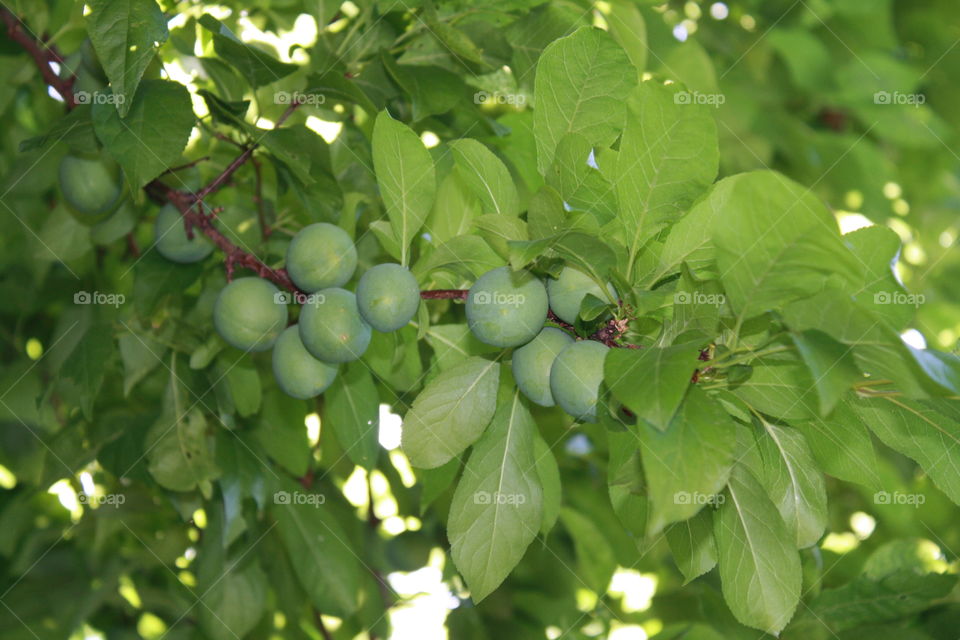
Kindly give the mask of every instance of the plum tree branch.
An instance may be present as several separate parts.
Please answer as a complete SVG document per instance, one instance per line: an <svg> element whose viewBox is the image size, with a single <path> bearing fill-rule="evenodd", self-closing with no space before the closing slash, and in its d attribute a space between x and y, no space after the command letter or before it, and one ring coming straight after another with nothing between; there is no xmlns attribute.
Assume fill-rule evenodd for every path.
<svg viewBox="0 0 960 640"><path fill-rule="evenodd" d="M57 91L71 110L77 105L73 91L74 77L62 78L54 70L50 63L56 63L63 68L64 60L55 47L48 45L34 37L26 26L12 11L4 7L0 11L0 17L6 25L9 37L27 51L34 61L46 83Z"/></svg>
<svg viewBox="0 0 960 640"><path fill-rule="evenodd" d="M257 142L241 144L213 130L214 137L240 146L241 152L229 165L208 184L195 192L175 189L157 178L145 185L144 190L155 200L172 204L181 212L188 236L192 237L193 229L199 229L224 255L228 280L232 278L236 267L244 268L294 293L306 294L295 285L285 269L272 268L251 253L237 246L214 224L218 210L214 209L206 214L204 200L228 184L239 169L250 160L255 169L258 215L264 239L270 233L265 220L262 198L261 171L253 152L260 146ZM11 39L21 45L32 57L46 82L60 94L69 111L77 106L73 90L74 77L62 78L55 73L50 63L64 64L62 57L55 48L37 40L22 21L10 9L0 8L0 16L6 25ZM627 327L623 321L612 320L588 337L613 347L637 347L620 343L619 339ZM421 300L465 300L469 290L457 289L421 290ZM294 100L275 123L274 129L281 127L303 103ZM548 311L548 320L572 332L573 327L559 319L552 311ZM191 167L207 158L206 157L184 165L168 169L163 175Z"/></svg>

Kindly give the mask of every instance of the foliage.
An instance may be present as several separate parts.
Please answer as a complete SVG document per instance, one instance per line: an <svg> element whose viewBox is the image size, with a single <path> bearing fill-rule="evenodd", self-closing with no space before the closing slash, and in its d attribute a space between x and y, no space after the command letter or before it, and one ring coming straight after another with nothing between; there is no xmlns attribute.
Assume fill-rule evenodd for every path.
<svg viewBox="0 0 960 640"><path fill-rule="evenodd" d="M0 11L0 109L7 124L0 139L3 363L0 367L0 637L79 638L96 630L111 638L384 638L418 594L403 591L397 576L430 565L450 591L446 624L451 638L602 637L635 624L655 638L954 638L960 619L957 578L960 416L957 221L960 108L957 8L949 0L689 2L646 0L259 2L9 0ZM580 339L560 358L545 345L518 368L511 360L544 326ZM321 231L286 263L292 238L317 222ZM68 168L99 166L95 179L60 180L64 157ZM389 262L392 270L353 296L362 275ZM312 267L337 276L315 287L303 279ZM324 285L334 301L325 311L309 297ZM402 443L390 440L402 416Z"/></svg>

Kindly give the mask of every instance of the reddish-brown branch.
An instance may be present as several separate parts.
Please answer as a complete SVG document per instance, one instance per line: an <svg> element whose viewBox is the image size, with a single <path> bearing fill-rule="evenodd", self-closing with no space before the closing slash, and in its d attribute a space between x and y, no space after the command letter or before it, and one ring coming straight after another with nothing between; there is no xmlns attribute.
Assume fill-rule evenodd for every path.
<svg viewBox="0 0 960 640"><path fill-rule="evenodd" d="M210 156L204 156L188 163L167 169L162 175L172 174L181 171L191 168L203 162L211 159Z"/></svg>
<svg viewBox="0 0 960 640"><path fill-rule="evenodd" d="M63 78L57 75L51 66L51 62L57 62L63 69L64 63L62 56L54 48L40 41L30 34L29 30L21 20L7 8L0 8L0 17L6 25L9 37L20 45L33 59L46 83L57 91L63 99L70 110L77 105L73 92L74 76Z"/></svg>
<svg viewBox="0 0 960 640"><path fill-rule="evenodd" d="M446 289L442 289L440 290L435 290L421 291L421 299L442 299L465 300L467 296L468 290Z"/></svg>

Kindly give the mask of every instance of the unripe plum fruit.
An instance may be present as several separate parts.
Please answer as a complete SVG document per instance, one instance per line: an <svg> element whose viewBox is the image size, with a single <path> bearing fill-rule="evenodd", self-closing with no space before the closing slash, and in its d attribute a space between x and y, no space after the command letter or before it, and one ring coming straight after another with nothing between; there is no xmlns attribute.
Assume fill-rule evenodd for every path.
<svg viewBox="0 0 960 640"><path fill-rule="evenodd" d="M85 156L68 154L62 158L59 168L59 180L62 194L74 217L83 224L92 225L108 217L119 206L123 193L122 173L118 164L107 156Z"/></svg>
<svg viewBox="0 0 960 640"><path fill-rule="evenodd" d="M286 326L288 316L286 307L278 288L268 281L255 277L246 277L232 281L220 292L214 307L214 324L221 337L232 346L245 351L258 352L270 349Z"/></svg>
<svg viewBox="0 0 960 640"><path fill-rule="evenodd" d="M356 298L353 293L340 288L330 288L314 293L302 308L299 323L300 336L306 349L315 357L329 363L349 362L360 358L368 347L372 333L370 325L363 319L358 310Z"/></svg>
<svg viewBox="0 0 960 640"><path fill-rule="evenodd" d="M310 293L332 287L340 287L349 281L357 267L357 252L352 239L343 229L329 223L315 223L301 229L290 242L286 255L286 268L293 282L301 289Z"/></svg>
<svg viewBox="0 0 960 640"><path fill-rule="evenodd" d="M602 300L606 300L606 295L593 279L581 271L572 267L567 266L562 269L558 279L548 279L547 286L550 307L557 317L569 324L574 324L579 314L581 303L588 293ZM607 288L611 296L616 297L616 292L611 283L607 283Z"/></svg>
<svg viewBox="0 0 960 640"><path fill-rule="evenodd" d="M596 422L596 410L600 386L603 379L604 361L609 348L600 342L588 340L582 340L568 346L557 356L552 366L550 376L550 386L553 397L558 405L576 419L588 422Z"/></svg>
<svg viewBox="0 0 960 640"><path fill-rule="evenodd" d="M512 371L518 387L531 401L541 406L550 407L556 404L550 387L551 369L555 359L564 348L574 343L574 339L565 331L552 327L546 327L531 341L512 353Z"/></svg>
<svg viewBox="0 0 960 640"><path fill-rule="evenodd" d="M275 378L280 388L290 396L300 399L312 398L324 392L333 383L338 371L338 365L326 363L315 358L303 346L297 326L291 326L284 330L275 343L272 355L272 365Z"/></svg>
<svg viewBox="0 0 960 640"><path fill-rule="evenodd" d="M174 262L181 263L192 263L205 259L213 250L213 245L201 232L197 227L193 231L193 239L187 236L182 215L178 209L169 203L161 208L157 216L155 226L156 249L164 257Z"/></svg>
<svg viewBox="0 0 960 640"><path fill-rule="evenodd" d="M534 338L543 327L548 309L548 299L546 289L540 281L528 272L524 271L515 272L506 266L489 271L480 277L469 290L466 303L466 315L469 328L480 341L496 347L513 347L525 344Z"/></svg>
<svg viewBox="0 0 960 640"><path fill-rule="evenodd" d="M356 291L357 304L361 316L375 329L382 332L389 332L397 330L409 323L416 313L420 302L420 290L416 279L409 270L398 264L387 263L371 267L359 280Z"/></svg>

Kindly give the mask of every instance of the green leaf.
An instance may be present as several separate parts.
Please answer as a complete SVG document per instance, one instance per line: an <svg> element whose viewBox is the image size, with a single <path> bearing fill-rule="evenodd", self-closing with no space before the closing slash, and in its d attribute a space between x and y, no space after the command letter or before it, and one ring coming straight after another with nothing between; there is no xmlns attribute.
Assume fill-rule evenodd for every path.
<svg viewBox="0 0 960 640"><path fill-rule="evenodd" d="M333 427L337 440L353 463L371 470L376 464L379 451L379 396L369 369L364 364L352 363L342 368L335 381L325 393L325 420Z"/></svg>
<svg viewBox="0 0 960 640"><path fill-rule="evenodd" d="M711 570L717 564L717 552L713 529L713 521L714 513L712 509L702 509L698 514L684 521L671 525L666 531L666 537L675 561L684 577L684 585L703 574Z"/></svg>
<svg viewBox="0 0 960 640"><path fill-rule="evenodd" d="M637 71L644 71L647 65L648 51L647 30L644 18L638 7L627 0L614 0L611 4L611 9L609 14L606 18L610 31L619 44L623 47Z"/></svg>
<svg viewBox="0 0 960 640"><path fill-rule="evenodd" d="M876 225L854 231L843 236L844 241L862 264L863 270L862 280L851 291L861 305L871 310L874 315L883 320L894 330L902 331L913 318L923 297L907 295L894 268L900 256L902 241L895 231L889 227Z"/></svg>
<svg viewBox="0 0 960 640"><path fill-rule="evenodd" d="M75 151L88 153L99 146L93 130L90 105L78 105L57 121L45 134L23 140L19 145L19 152L27 152L45 148L52 144L64 143Z"/></svg>
<svg viewBox="0 0 960 640"><path fill-rule="evenodd" d="M384 52L382 59L386 68L399 85L411 98L414 122L418 122L429 116L446 113L456 106L466 96L466 87L460 77L443 68L435 66L405 65L396 64L391 55Z"/></svg>
<svg viewBox="0 0 960 640"><path fill-rule="evenodd" d="M414 467L435 468L458 456L481 436L494 414L499 372L499 363L474 356L440 374L429 383L417 397L405 418L402 439L403 450Z"/></svg>
<svg viewBox="0 0 960 640"><path fill-rule="evenodd" d="M589 275L600 285L607 282L610 272L616 266L616 255L610 247L595 236L579 232L566 232L549 242L552 249L560 256Z"/></svg>
<svg viewBox="0 0 960 640"><path fill-rule="evenodd" d="M304 418L307 413L304 402L291 398L275 388L268 388L264 394L260 424L253 433L257 443L263 448L264 452L295 476L300 477L306 474L311 458L311 450L306 430L304 426Z"/></svg>
<svg viewBox="0 0 960 640"><path fill-rule="evenodd" d="M476 235L464 235L453 238L444 243L418 261L414 266L412 270L419 280L424 280L426 276L436 270L442 269L453 271L469 279L474 279L488 271L504 265L504 260L498 256L484 239Z"/></svg>
<svg viewBox="0 0 960 640"><path fill-rule="evenodd" d="M691 343L666 347L651 347L640 349L615 349L608 354L604 366L604 380L614 396L636 415L661 431L666 430L690 386L691 377L698 365L699 345Z"/></svg>
<svg viewBox="0 0 960 640"><path fill-rule="evenodd" d="M433 348L436 358L434 366L440 371L446 370L469 357L498 352L497 347L492 347L481 342L475 337L466 324L445 324L441 325L431 325L424 336L428 344Z"/></svg>
<svg viewBox="0 0 960 640"><path fill-rule="evenodd" d="M768 415L786 420L799 420L810 419L817 415L817 396L809 370L801 363L793 361L783 361L766 358L752 362L752 372L749 378L735 387L734 394L743 400L756 410Z"/></svg>
<svg viewBox="0 0 960 640"><path fill-rule="evenodd" d="M95 324L90 327L64 362L60 375L76 384L81 394L81 406L86 419L92 419L93 407L105 376L105 369L110 363L115 351L115 346L111 326L104 324Z"/></svg>
<svg viewBox="0 0 960 640"><path fill-rule="evenodd" d="M281 62L267 53L255 47L243 43L224 25L208 14L200 18L199 23L212 33L212 38L216 54L233 67L255 88L267 85L277 81L298 70L298 66Z"/></svg>
<svg viewBox="0 0 960 640"><path fill-rule="evenodd" d="M780 513L798 548L808 547L816 543L822 535L827 523L827 497L823 478L802 432L790 427L782 427L763 421L764 433L759 436L759 447L762 459L762 469L757 471L765 489Z"/></svg>
<svg viewBox="0 0 960 640"><path fill-rule="evenodd" d="M326 498L324 494L304 491L299 485L285 480L270 506L270 512L275 520L292 566L301 584L317 608L339 617L347 617L357 610L361 568L356 553L330 507L325 506ZM301 500L294 500L293 496L299 493Z"/></svg>
<svg viewBox="0 0 960 640"><path fill-rule="evenodd" d="M176 491L190 491L200 488L206 496L213 490L209 483L219 475L213 452L213 442L207 433L207 423L200 409L189 409L186 414L179 413L188 409L179 399L174 405L151 429L148 435L149 446L147 455L149 472L161 486ZM171 382L172 387L178 383Z"/></svg>
<svg viewBox="0 0 960 640"><path fill-rule="evenodd" d="M510 250L509 241L526 241L528 237L527 223L518 217L496 214L487 214L474 219L474 226L490 247L505 260L509 258Z"/></svg>
<svg viewBox="0 0 960 640"><path fill-rule="evenodd" d="M119 350L124 369L124 396L127 397L134 386L159 365L166 349L162 344L158 343L148 336L143 336L132 331L121 335L118 339Z"/></svg>
<svg viewBox="0 0 960 640"><path fill-rule="evenodd" d="M201 584L203 606L198 608L200 623L205 633L214 640L233 640L244 637L253 629L264 614L266 608L267 586L267 578L258 563L250 563L246 567L226 566L212 584Z"/></svg>
<svg viewBox="0 0 960 640"><path fill-rule="evenodd" d="M666 525L692 517L705 506L716 503L733 466L736 443L734 423L718 403L710 398L698 387L692 387L683 405L664 432L644 424L637 424L638 435L642 448L643 467L652 506L648 527L648 536L657 535Z"/></svg>
<svg viewBox="0 0 960 640"><path fill-rule="evenodd" d="M587 211L602 225L613 219L617 213L616 190L598 168L591 166L590 162L596 163L594 159L594 149L587 139L580 134L572 133L560 139L550 168L546 175L546 183L560 193L563 201L574 211Z"/></svg>
<svg viewBox="0 0 960 640"><path fill-rule="evenodd" d="M783 313L786 324L795 331L818 329L853 349L854 359L861 370L878 380L891 380L895 388L907 397L914 398L960 394L960 360L952 354L944 354L931 349L919 350L907 345L897 333L869 311L855 302L847 294L829 288L818 294L787 306Z"/></svg>
<svg viewBox="0 0 960 640"><path fill-rule="evenodd" d="M624 102L630 90L637 82L636 73L623 73L628 69L633 70L629 58L609 34L596 28L584 27L570 35L555 41L545 48L538 62L534 94L537 107L534 113L534 132L536 137L539 172L544 175L553 161L554 153L561 139L568 133L579 133L591 144L607 147L614 141L623 126L625 118Z"/></svg>
<svg viewBox="0 0 960 640"><path fill-rule="evenodd" d="M512 216L518 215L520 207L516 187L507 168L499 158L485 146L476 140L464 139L449 143L455 162L457 174L482 202L482 213Z"/></svg>
<svg viewBox="0 0 960 640"><path fill-rule="evenodd" d="M960 476L957 472L960 467L960 424L924 403L896 398L863 399L850 403L853 409L863 422L883 443L917 462L938 488L942 491L956 504L960 504Z"/></svg>
<svg viewBox="0 0 960 640"><path fill-rule="evenodd" d="M311 173L313 161L312 147L325 147L324 141L313 131L302 125L292 125L281 129L272 129L263 133L259 138L261 144L275 156L284 163L303 184L308 185L315 181Z"/></svg>
<svg viewBox="0 0 960 640"><path fill-rule="evenodd" d="M248 417L255 414L259 411L261 403L262 389L259 373L255 368L243 366L232 366L232 363L223 363L228 369L225 375L228 387L238 414L243 417Z"/></svg>
<svg viewBox="0 0 960 640"><path fill-rule="evenodd" d="M454 563L467 582L473 602L479 602L497 588L521 559L527 547L536 536L542 525L543 493L537 472L535 450L536 426L517 389L508 402L501 404L483 437L476 443L453 497L447 528Z"/></svg>
<svg viewBox="0 0 960 640"><path fill-rule="evenodd" d="M335 69L322 74L314 74L308 77L308 84L310 88L307 93L329 97L335 100L351 102L360 106L371 116L375 116L377 111L376 107L370 99L356 83L346 78L343 71Z"/></svg>
<svg viewBox="0 0 960 640"><path fill-rule="evenodd" d="M714 519L714 533L717 545L719 570L724 598L737 620L746 625L776 635L783 629L792 617L800 598L801 582L801 567L793 536L786 528L776 508L769 499L761 486L744 467L736 464L731 474L725 499Z"/></svg>
<svg viewBox="0 0 960 640"><path fill-rule="evenodd" d="M391 118L384 110L377 117L373 133L373 160L378 183L395 236L400 243L402 264L408 265L410 242L426 219L433 205L436 192L436 178L433 160L417 135L407 126Z"/></svg>
<svg viewBox="0 0 960 640"><path fill-rule="evenodd" d="M544 537L550 532L556 523L560 513L562 497L561 480L560 472L557 461L548 444L540 435L535 434L534 447L535 464L539 481L542 488L543 500L542 518L539 531Z"/></svg>
<svg viewBox="0 0 960 640"><path fill-rule="evenodd" d="M932 574L918 575L910 571L898 571L877 581L862 576L840 588L825 590L810 606L810 615L833 630L837 631L862 627L867 624L895 620L926 609L950 593L956 584L958 576Z"/></svg>
<svg viewBox="0 0 960 640"><path fill-rule="evenodd" d="M147 80L142 83L124 118L110 104L97 104L93 106L92 115L97 136L110 154L122 166L128 182L135 188L140 188L178 162L186 145L195 122L195 118L189 93L183 85L173 82L160 80Z"/></svg>
<svg viewBox="0 0 960 640"><path fill-rule="evenodd" d="M648 528L649 514L649 503L640 452L640 440L634 433L628 430L619 431L607 430L608 448L610 453L607 472L608 491L612 508L621 522L632 535L639 537L645 536Z"/></svg>
<svg viewBox="0 0 960 640"><path fill-rule="evenodd" d="M715 222L713 237L717 250L717 265L732 306L741 318L747 318L819 291L826 275L855 283L863 267L842 242L833 216L811 191L775 172L759 171L736 177L722 214Z"/></svg>
<svg viewBox="0 0 960 640"><path fill-rule="evenodd" d="M806 440L817 463L826 473L842 480L861 484L876 491L882 487L875 447L869 433L850 408L847 403L840 403L828 419L817 417L809 421L797 421L793 425L806 436Z"/></svg>
<svg viewBox="0 0 960 640"><path fill-rule="evenodd" d="M622 223L631 257L635 257L644 242L658 225L677 219L714 180L718 169L718 150L716 126L706 105L681 104L677 96L683 89L678 85L666 86L654 81L645 81L630 96L625 128L614 173L620 209L619 217Z"/></svg>
<svg viewBox="0 0 960 640"><path fill-rule="evenodd" d="M828 415L847 391L856 383L864 379L863 375L856 366L852 354L852 350L819 331L812 330L804 332L791 334L792 339L813 377L820 401L820 414L824 416Z"/></svg>
<svg viewBox="0 0 960 640"><path fill-rule="evenodd" d="M155 0L92 0L89 4L90 12L86 15L87 29L94 48L108 78L114 95L123 98L117 100L116 109L121 117L125 116L132 107L142 76L153 59L159 46L166 42L169 35L166 18Z"/></svg>
<svg viewBox="0 0 960 640"><path fill-rule="evenodd" d="M570 507L562 507L560 514L561 522L573 539L577 561L577 583L585 586L598 594L606 593L617 565L616 558L609 542L595 523L582 513Z"/></svg>

